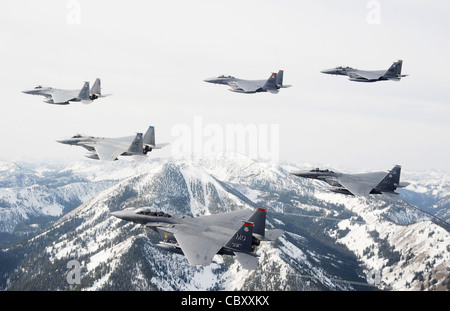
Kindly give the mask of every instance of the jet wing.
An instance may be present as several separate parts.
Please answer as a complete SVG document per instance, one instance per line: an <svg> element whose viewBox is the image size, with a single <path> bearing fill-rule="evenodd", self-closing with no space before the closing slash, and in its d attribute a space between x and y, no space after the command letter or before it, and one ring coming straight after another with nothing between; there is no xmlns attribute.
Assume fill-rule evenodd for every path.
<svg viewBox="0 0 450 311"><path fill-rule="evenodd" d="M230 86L235 89L241 89L246 92L257 92L255 91L262 87L262 85L253 81L241 80L236 80L234 81L229 83Z"/></svg>
<svg viewBox="0 0 450 311"><path fill-rule="evenodd" d="M384 72L372 71L366 71L356 70L358 71L353 71L348 74L349 77L353 79L360 79L373 80L377 80L381 77L383 76Z"/></svg>
<svg viewBox="0 0 450 311"><path fill-rule="evenodd" d="M175 225L174 235L181 249L191 265L209 265L213 258L217 253L230 239L242 225L242 221L247 219L255 212L249 209L245 209L236 211L210 215L197 217L192 219L190 224Z"/></svg>
<svg viewBox="0 0 450 311"><path fill-rule="evenodd" d="M202 224L205 226L209 226L213 225L219 227L227 228L230 229L235 230L239 229L242 224L242 221L246 221L253 215L254 211L250 209L244 209L240 210L210 215L196 217L193 220L200 224Z"/></svg>
<svg viewBox="0 0 450 311"><path fill-rule="evenodd" d="M180 225L175 227L176 231L174 235L183 253L191 265L201 265L205 266L210 264L213 258L217 253L223 246L225 242L224 242L204 236L200 231L194 231L186 225Z"/></svg>
<svg viewBox="0 0 450 311"><path fill-rule="evenodd" d="M72 93L59 90L53 90L50 95L52 99L55 104L61 103L65 103L77 97L72 94Z"/></svg>
<svg viewBox="0 0 450 311"><path fill-rule="evenodd" d="M381 180L385 177L386 173L381 172L377 173L356 174L343 174L337 178L338 182L353 194L356 196L365 196L369 195L372 190L379 184Z"/></svg>
<svg viewBox="0 0 450 311"><path fill-rule="evenodd" d="M112 161L116 159L121 154L127 150L120 146L116 146L108 143L100 142L96 142L93 146L100 160L107 161Z"/></svg>

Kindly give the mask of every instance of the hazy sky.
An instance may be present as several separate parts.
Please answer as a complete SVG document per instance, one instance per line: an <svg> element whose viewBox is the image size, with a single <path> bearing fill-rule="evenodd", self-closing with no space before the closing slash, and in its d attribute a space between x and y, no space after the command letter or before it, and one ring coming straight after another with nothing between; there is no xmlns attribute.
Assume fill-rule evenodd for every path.
<svg viewBox="0 0 450 311"><path fill-rule="evenodd" d="M268 136L264 129L277 130L277 153L282 161L317 163L359 169L389 169L395 164L401 164L405 170L440 168L450 171L450 61L450 18L450 1L389 0L255 1L111 1L79 0L13 1L5 0L0 11L1 69L0 159L38 159L52 157L84 158L85 149L58 144L55 140L79 133L110 137L132 135L154 124L158 142L172 142L171 146L154 152L150 156L172 156L182 129L190 131L192 136L203 135L204 143L214 135L225 133L226 127L240 124L258 129L258 140ZM65 106L45 104L43 98L20 93L39 84L68 89L82 88L83 81L93 82L99 76L102 80L103 92L114 94L89 105L75 103ZM203 79L223 74L250 79L265 79L280 68L285 70L284 83L294 85L276 95L265 93L249 95L230 92L226 86L204 83ZM387 69L397 59L403 59L403 73L410 75L398 82L359 83L348 81L346 77L325 75L320 70L342 65L365 69Z"/></svg>

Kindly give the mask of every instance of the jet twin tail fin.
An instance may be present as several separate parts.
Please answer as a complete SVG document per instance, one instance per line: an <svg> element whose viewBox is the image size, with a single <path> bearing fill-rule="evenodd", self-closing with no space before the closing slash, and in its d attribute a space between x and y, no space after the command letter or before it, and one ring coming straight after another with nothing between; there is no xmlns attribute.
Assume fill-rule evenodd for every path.
<svg viewBox="0 0 450 311"><path fill-rule="evenodd" d="M283 78L284 72L283 70L279 70L279 71L276 77L276 84L278 87L282 87L283 85Z"/></svg>
<svg viewBox="0 0 450 311"><path fill-rule="evenodd" d="M242 226L225 245L225 247L233 251L238 252L251 253L252 249L252 238L254 228L254 224L249 222L244 222Z"/></svg>
<svg viewBox="0 0 450 311"><path fill-rule="evenodd" d="M168 143L161 143L157 145L156 146L155 134L155 130L154 126L149 126L148 130L146 132L143 137L144 151L145 154L153 149L160 149L168 145Z"/></svg>
<svg viewBox="0 0 450 311"><path fill-rule="evenodd" d="M226 248L234 252L236 258L244 269L251 270L256 269L258 262L258 256L253 251L254 238L264 241L274 241L284 233L283 231L278 229L265 231L265 225L267 209L258 208L249 219L247 222L244 222L240 229L235 234L225 245ZM258 243L255 245L259 245L259 241Z"/></svg>
<svg viewBox="0 0 450 311"><path fill-rule="evenodd" d="M254 236L261 241L274 241L285 233L279 229L269 230L265 230L267 210L261 208L257 208L253 215L250 217L248 221L254 224L254 228L253 233Z"/></svg>
<svg viewBox="0 0 450 311"><path fill-rule="evenodd" d="M271 91L273 92L278 90L277 83L277 73L272 73L272 74L268 80L266 82L263 87L266 90L270 92Z"/></svg>
<svg viewBox="0 0 450 311"><path fill-rule="evenodd" d="M99 78L97 78L94 83L90 91L90 95L102 96L101 95L101 82Z"/></svg>
<svg viewBox="0 0 450 311"><path fill-rule="evenodd" d="M154 126L149 126L149 127L146 133L144 134L143 141L144 144L152 146L156 146L155 139L155 131Z"/></svg>
<svg viewBox="0 0 450 311"><path fill-rule="evenodd" d="M291 87L291 85L283 85L283 82L284 70L279 70L278 73L272 73L271 77L269 78L264 86L265 89L272 93L278 93L278 89Z"/></svg>
<svg viewBox="0 0 450 311"><path fill-rule="evenodd" d="M254 228L253 233L257 236L262 238L265 234L265 226L267 210L261 208L257 208L257 209L249 219L248 221L254 224Z"/></svg>
<svg viewBox="0 0 450 311"><path fill-rule="evenodd" d="M378 190L386 192L393 192L396 190L400 183L401 166L400 165L396 165L393 169L389 171L389 172L383 179L376 187Z"/></svg>
<svg viewBox="0 0 450 311"><path fill-rule="evenodd" d="M85 82L78 96L82 103L87 104L91 103L92 102L90 98L89 89L89 82Z"/></svg>
<svg viewBox="0 0 450 311"><path fill-rule="evenodd" d="M90 91L90 96L91 100L94 100L98 98L106 97L111 95L113 94L102 94L101 89L101 80L98 78L97 78L94 83Z"/></svg>
<svg viewBox="0 0 450 311"><path fill-rule="evenodd" d="M142 155L143 153L143 144L142 133L137 133L135 138L126 152L137 155Z"/></svg>
<svg viewBox="0 0 450 311"><path fill-rule="evenodd" d="M388 78L397 78L403 76L401 75L402 67L402 60L400 60L398 61L393 63L390 68L389 68L385 74L385 77Z"/></svg>

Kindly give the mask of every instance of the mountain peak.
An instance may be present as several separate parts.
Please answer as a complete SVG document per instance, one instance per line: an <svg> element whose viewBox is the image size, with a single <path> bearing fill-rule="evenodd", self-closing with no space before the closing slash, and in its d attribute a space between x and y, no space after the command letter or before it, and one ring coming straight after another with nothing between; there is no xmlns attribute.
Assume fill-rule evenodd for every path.
<svg viewBox="0 0 450 311"><path fill-rule="evenodd" d="M14 267L8 273L8 289L88 289L159 290L212 289L241 290L245 289L292 290L332 289L337 290L371 289L375 288L400 290L417 289L442 289L449 280L445 267L449 261L449 233L410 203L402 200L403 194L394 198L374 195L367 198L351 197L329 192L327 186L315 181L303 180L290 174L285 165L250 159L245 157L231 158L182 160L153 159L140 163L115 161L107 164L84 162L74 164L50 175L32 176L37 181L32 191L26 196L14 196L18 200L39 194L45 188L47 198L54 198L61 194L72 193L78 200L72 211L20 248L10 247L8 252L19 252ZM286 234L276 242L259 248L260 262L256 274L239 269L233 257L217 256L210 267L190 267L183 256L166 252L155 246L162 238L141 226L124 222L110 215L112 211L148 206L172 214L205 215L240 209L261 207L268 210L267 227L282 229ZM65 271L70 260L76 260L82 266L81 283L72 285L54 274L55 268ZM57 285L50 285L44 275L51 275ZM48 205L43 201L35 201L42 207ZM24 256L32 249L34 256ZM41 265L49 259L52 265ZM45 187L50 182L58 187ZM276 282L272 281L274 273L278 276Z"/></svg>

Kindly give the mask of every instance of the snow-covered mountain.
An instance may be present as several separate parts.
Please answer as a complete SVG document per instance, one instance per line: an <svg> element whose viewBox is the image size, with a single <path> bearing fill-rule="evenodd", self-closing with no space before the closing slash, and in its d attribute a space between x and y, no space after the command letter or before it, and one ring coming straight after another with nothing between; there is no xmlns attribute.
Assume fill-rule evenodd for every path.
<svg viewBox="0 0 450 311"><path fill-rule="evenodd" d="M433 170L429 171L423 171L407 172L404 177L408 179L412 184L406 188L400 190L402 197L405 200L412 203L421 209L426 211L433 215L434 215L447 222L450 223L450 174L440 170Z"/></svg>
<svg viewBox="0 0 450 311"><path fill-rule="evenodd" d="M100 191L110 187L125 178L137 174L141 169L145 169L145 164L139 165L133 162L119 164L115 162L103 164L94 162L82 161L68 164L59 162L49 163L31 163L19 162L15 163L0 161L0 248L21 236L34 233L47 226L49 222L53 221L77 207Z"/></svg>
<svg viewBox="0 0 450 311"><path fill-rule="evenodd" d="M0 254L2 282L1 288L15 290L37 289L46 290L249 290L363 290L378 289L409 290L449 290L450 234L444 226L427 212L423 212L400 196L371 196L367 198L350 197L327 191L326 186L318 182L298 178L289 173L293 166L253 160L236 156L195 160L149 160L143 163L120 161L104 164L87 161L53 170L31 168L23 183L7 184L0 189L12 189L13 194L28 188L33 198L46 187L38 172L54 181L53 192L47 196L54 199L64 186L72 190L81 204L66 214L64 204L51 210L60 218L44 231L33 237L4 249ZM233 257L216 255L213 264L207 267L190 267L184 257L154 247L161 237L141 226L125 222L111 216L110 212L125 208L151 206L169 213L202 215L247 208L262 207L268 209L268 227L284 229L285 234L275 242L262 245L258 250L260 257L258 270L244 271ZM74 261L79 264L80 282L67 282L72 269L67 264ZM410 194L429 193L422 188L425 184L424 177L412 182ZM12 177L3 179L13 180L15 164L3 163L1 169ZM44 201L33 199L37 210L44 214L49 213ZM444 184L435 198L449 196ZM13 210L12 200L3 199ZM68 182L55 182L66 177Z"/></svg>

